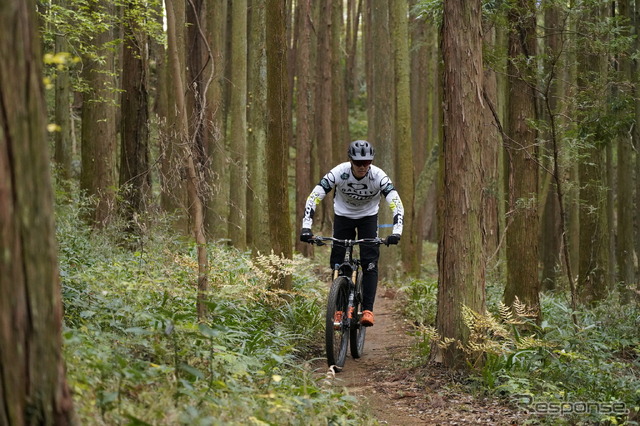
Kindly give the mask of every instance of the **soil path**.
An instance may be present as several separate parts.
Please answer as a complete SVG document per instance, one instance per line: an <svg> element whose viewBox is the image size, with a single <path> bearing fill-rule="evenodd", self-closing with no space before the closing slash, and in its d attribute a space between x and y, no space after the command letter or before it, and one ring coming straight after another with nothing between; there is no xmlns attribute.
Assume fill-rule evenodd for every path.
<svg viewBox="0 0 640 426"><path fill-rule="evenodd" d="M364 354L360 359L354 359L349 356L342 371L329 380L332 386L346 387L348 393L361 399L365 408L377 419L380 424L405 426L420 425L453 425L476 424L507 425L521 424L525 420L525 416L513 408L491 399L475 397L463 391L459 383L460 377L454 377L450 371L434 364L417 368L410 366L411 348L414 338L408 333L409 327L396 308L397 294L392 290L380 288L376 300L375 325L367 330Z"/></svg>

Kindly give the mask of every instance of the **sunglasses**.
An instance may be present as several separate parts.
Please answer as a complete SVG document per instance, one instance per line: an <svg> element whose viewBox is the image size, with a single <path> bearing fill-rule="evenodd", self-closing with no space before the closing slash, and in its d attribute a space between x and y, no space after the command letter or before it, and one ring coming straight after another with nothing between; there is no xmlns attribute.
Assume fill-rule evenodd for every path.
<svg viewBox="0 0 640 426"><path fill-rule="evenodd" d="M365 167L369 166L372 162L371 160L352 160L352 163L357 167Z"/></svg>

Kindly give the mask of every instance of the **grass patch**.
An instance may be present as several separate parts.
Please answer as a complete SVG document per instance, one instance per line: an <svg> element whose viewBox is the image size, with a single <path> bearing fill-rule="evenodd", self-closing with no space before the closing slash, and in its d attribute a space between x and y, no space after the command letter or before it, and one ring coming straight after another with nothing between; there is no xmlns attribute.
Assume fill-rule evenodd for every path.
<svg viewBox="0 0 640 426"><path fill-rule="evenodd" d="M273 264L273 259L252 260L248 254L220 245L209 245L210 271L209 317L203 322L198 322L195 311L197 266L194 246L172 236L170 230L160 221L147 226L148 232L135 241L121 244L123 236L117 225L99 232L84 225L81 219L88 204L86 200L65 198L57 207L57 227L64 308L64 348L68 378L80 422L84 424L167 424L202 425L225 424L358 424L364 420L354 398L333 387L323 387L310 363L322 338L326 285L312 275L313 266L305 258L297 257L288 265L293 271L293 290L285 295L273 289L264 274L263 264Z"/></svg>

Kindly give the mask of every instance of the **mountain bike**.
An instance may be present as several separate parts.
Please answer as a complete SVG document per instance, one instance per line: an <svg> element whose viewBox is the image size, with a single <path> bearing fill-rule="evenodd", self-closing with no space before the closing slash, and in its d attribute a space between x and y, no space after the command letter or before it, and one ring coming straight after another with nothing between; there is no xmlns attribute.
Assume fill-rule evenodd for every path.
<svg viewBox="0 0 640 426"><path fill-rule="evenodd" d="M335 264L333 271L333 280L328 297L326 314L325 345L328 365L339 371L344 367L349 346L351 350L352 357L357 359L362 356L367 328L361 325L363 295L362 286L362 273L360 259L353 257L353 249L356 245L369 244L385 244L385 240L378 238L371 238L352 240L346 240L329 237L315 236L308 242L319 246L326 245L325 241L329 241L336 245L344 246L346 250L342 264Z"/></svg>

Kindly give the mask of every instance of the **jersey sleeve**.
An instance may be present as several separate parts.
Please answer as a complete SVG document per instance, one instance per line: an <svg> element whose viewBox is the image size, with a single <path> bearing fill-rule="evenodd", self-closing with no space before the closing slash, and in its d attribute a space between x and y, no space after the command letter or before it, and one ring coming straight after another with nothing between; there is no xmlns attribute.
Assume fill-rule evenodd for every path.
<svg viewBox="0 0 640 426"><path fill-rule="evenodd" d="M311 192L306 201L303 219L302 220L302 228L311 229L316 208L328 193L334 188L336 183L335 180L333 170L324 176Z"/></svg>
<svg viewBox="0 0 640 426"><path fill-rule="evenodd" d="M393 213L393 229L392 233L395 234L402 235L403 227L404 208L400 196L389 178L385 176L382 182L381 191Z"/></svg>

